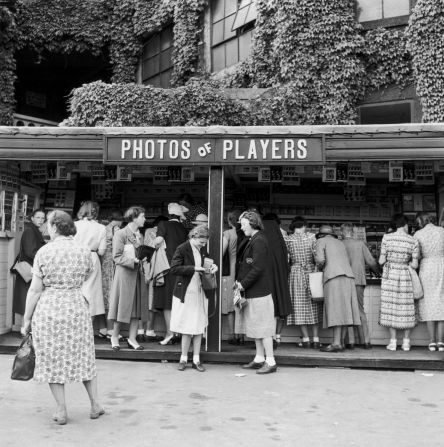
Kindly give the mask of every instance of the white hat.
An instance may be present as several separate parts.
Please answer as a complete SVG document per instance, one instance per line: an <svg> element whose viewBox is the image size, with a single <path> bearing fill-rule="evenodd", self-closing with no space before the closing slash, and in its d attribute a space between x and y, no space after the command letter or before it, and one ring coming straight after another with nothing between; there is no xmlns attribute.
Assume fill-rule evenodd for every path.
<svg viewBox="0 0 444 447"><path fill-rule="evenodd" d="M170 215L174 215L179 216L184 219L185 219L185 217L184 213L188 212L189 211L188 208L185 207L177 203L169 203L168 206L168 212Z"/></svg>
<svg viewBox="0 0 444 447"><path fill-rule="evenodd" d="M192 224L197 225L207 225L208 223L208 219L207 215L203 214L200 214L196 216L196 217L192 222Z"/></svg>

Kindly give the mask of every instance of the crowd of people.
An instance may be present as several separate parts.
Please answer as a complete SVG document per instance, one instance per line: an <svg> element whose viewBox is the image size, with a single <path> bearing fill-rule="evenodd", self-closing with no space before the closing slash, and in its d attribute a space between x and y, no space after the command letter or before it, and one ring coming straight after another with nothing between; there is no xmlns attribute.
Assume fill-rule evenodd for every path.
<svg viewBox="0 0 444 447"><path fill-rule="evenodd" d="M58 407L53 419L59 424L66 424L67 416L63 384L73 381L84 382L91 402L90 418L98 418L104 411L97 400L93 323L99 337L109 339L112 350L119 351L123 342L132 350L143 351L141 342L156 341L163 345L181 342L180 371L187 369L188 351L192 345L192 368L200 372L206 371L200 360L201 343L208 323L208 300L213 294L204 287L203 276L215 274L221 268L221 313L227 317L230 344L243 344L245 336L255 341L256 356L242 368L255 369L258 374L268 374L277 371L274 351L279 345L283 324L301 327L301 348L319 349L325 352L340 352L353 347L351 328L360 328L363 349L371 349L370 333L364 306L364 291L366 284L366 267L381 277L380 325L389 329L390 339L387 350L397 350L397 330L403 331L402 350L410 350L410 332L419 321L425 321L430 335L429 351L444 351L444 229L435 225L431 215L422 212L417 218L418 231L412 236L405 215L396 215L382 240L380 256L377 263L363 241L355 238L353 223L343 223L340 238L329 224L322 225L316 235L307 231L306 220L299 215L293 219L287 232L281 229L279 217L271 213L261 216L257 209L233 210L227 214L228 229L223 232L223 261L220 267L209 256L206 248L209 238L207 209L194 205L191 197L186 195L168 206L168 217L160 216L147 229L144 207L132 206L123 214L117 210L111 212L105 225L99 222L100 211L98 203L87 201L81 205L76 222L64 211L51 211L46 217L42 210L34 211L29 225L24 232L18 258L33 264L31 284L17 278L14 296L14 312L24 315L22 333L33 332L36 355L35 380L49 383ZM322 270L324 302L311 297L309 275ZM319 335L320 326L332 329L331 344L321 345ZM424 297L416 301L414 274L417 267ZM164 318L165 336L160 338L155 331L155 318ZM121 334L123 323L130 327L125 341ZM42 227L52 242L46 244Z"/></svg>

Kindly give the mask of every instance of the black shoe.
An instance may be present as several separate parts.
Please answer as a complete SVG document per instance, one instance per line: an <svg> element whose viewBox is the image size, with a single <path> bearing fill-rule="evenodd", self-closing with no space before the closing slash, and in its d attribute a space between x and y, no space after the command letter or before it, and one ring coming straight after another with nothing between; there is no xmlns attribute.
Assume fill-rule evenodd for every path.
<svg viewBox="0 0 444 447"><path fill-rule="evenodd" d="M145 335L145 341L148 342L157 342L163 340L163 337L161 337L157 335L153 336L149 335Z"/></svg>
<svg viewBox="0 0 444 447"><path fill-rule="evenodd" d="M349 343L351 344L347 344L346 343L345 348L350 350L354 350L355 346L355 344L353 343Z"/></svg>
<svg viewBox="0 0 444 447"><path fill-rule="evenodd" d="M321 343L319 342L313 342L312 344L312 348L316 350L320 349L321 347Z"/></svg>
<svg viewBox="0 0 444 447"><path fill-rule="evenodd" d="M239 345L239 339L235 338L236 337L232 337L228 339L227 343L231 345Z"/></svg>
<svg viewBox="0 0 444 447"><path fill-rule="evenodd" d="M364 343L362 346L362 348L368 350L372 349L372 347L371 343Z"/></svg>
<svg viewBox="0 0 444 447"><path fill-rule="evenodd" d="M258 370L266 363L264 362L260 362L258 363L253 361L247 364L242 365L242 368L245 369L258 369Z"/></svg>
<svg viewBox="0 0 444 447"><path fill-rule="evenodd" d="M305 349L309 349L311 347L311 343L308 341L302 341L301 343L301 347Z"/></svg>
<svg viewBox="0 0 444 447"><path fill-rule="evenodd" d="M200 362L196 363L193 362L192 364L192 368L195 369L200 372L205 372L206 370Z"/></svg>
<svg viewBox="0 0 444 447"><path fill-rule="evenodd" d="M273 373L277 371L277 365L269 366L268 363L264 362L263 366L255 372L258 374L268 374Z"/></svg>
<svg viewBox="0 0 444 447"><path fill-rule="evenodd" d="M136 337L136 341L140 343L145 342L146 340L146 336L143 334L138 334Z"/></svg>
<svg viewBox="0 0 444 447"><path fill-rule="evenodd" d="M187 364L186 362L179 362L178 371L185 371Z"/></svg>
<svg viewBox="0 0 444 447"><path fill-rule="evenodd" d="M128 348L134 350L139 351L144 350L144 347L140 345L136 346L132 345L129 339L127 341Z"/></svg>
<svg viewBox="0 0 444 447"><path fill-rule="evenodd" d="M322 347L320 349L321 352L343 352L344 350L345 349L341 346L333 345L330 344L330 345Z"/></svg>

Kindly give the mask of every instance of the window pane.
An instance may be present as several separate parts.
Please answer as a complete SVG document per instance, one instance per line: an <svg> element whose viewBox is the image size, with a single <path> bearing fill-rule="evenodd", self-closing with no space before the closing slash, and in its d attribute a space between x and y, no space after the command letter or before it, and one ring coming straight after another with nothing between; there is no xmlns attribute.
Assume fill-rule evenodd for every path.
<svg viewBox="0 0 444 447"><path fill-rule="evenodd" d="M224 40L226 40L236 35L236 31L232 31L232 27L234 22L235 14L232 15L228 17L224 20L225 24L224 29Z"/></svg>
<svg viewBox="0 0 444 447"><path fill-rule="evenodd" d="M383 18L386 18L402 16L410 14L410 0L384 0Z"/></svg>
<svg viewBox="0 0 444 447"><path fill-rule="evenodd" d="M232 14L236 13L237 9L237 0L225 0L225 17L226 17Z"/></svg>
<svg viewBox="0 0 444 447"><path fill-rule="evenodd" d="M254 1L250 6L245 23L249 23L257 19L257 11L256 4Z"/></svg>
<svg viewBox="0 0 444 447"><path fill-rule="evenodd" d="M388 124L411 123L411 104L407 102L406 103L386 104L374 105L376 106L361 107L360 112L361 124Z"/></svg>
<svg viewBox="0 0 444 447"><path fill-rule="evenodd" d="M172 69L168 70L168 71L161 73L160 78L160 86L163 88L169 88L170 86L170 81L172 73Z"/></svg>
<svg viewBox="0 0 444 447"><path fill-rule="evenodd" d="M151 57L160 52L160 36L159 34L155 34L147 41L146 46L146 57Z"/></svg>
<svg viewBox="0 0 444 447"><path fill-rule="evenodd" d="M160 54L160 71L164 71L173 66L172 59L172 53L173 49L171 46L170 48L164 51Z"/></svg>
<svg viewBox="0 0 444 447"><path fill-rule="evenodd" d="M239 61L238 46L238 39L233 39L225 44L226 46L226 67L233 65Z"/></svg>
<svg viewBox="0 0 444 447"><path fill-rule="evenodd" d="M248 58L251 52L251 44L253 32L252 30L249 31L239 36L239 60L244 60Z"/></svg>
<svg viewBox="0 0 444 447"><path fill-rule="evenodd" d="M143 65L144 69L143 78L149 78L159 73L160 69L159 65L160 59L158 54L157 56L156 56L145 61Z"/></svg>
<svg viewBox="0 0 444 447"><path fill-rule="evenodd" d="M217 72L225 68L225 44L222 44L212 49L213 65L213 72Z"/></svg>
<svg viewBox="0 0 444 447"><path fill-rule="evenodd" d="M219 22L214 24L213 23L212 32L212 45L216 45L224 40L224 35L223 37L224 31L224 22L223 20Z"/></svg>
<svg viewBox="0 0 444 447"><path fill-rule="evenodd" d="M225 1L223 0L213 0L212 3L212 21L213 23L220 20L224 18L224 5Z"/></svg>
<svg viewBox="0 0 444 447"><path fill-rule="evenodd" d="M144 82L145 85L151 85L155 87L160 87L160 75L158 75L149 79Z"/></svg>
<svg viewBox="0 0 444 447"><path fill-rule="evenodd" d="M235 30L243 26L246 22L247 13L249 8L248 6L243 8L239 9L235 17L234 24L233 22L232 30Z"/></svg>
<svg viewBox="0 0 444 447"><path fill-rule="evenodd" d="M357 0L357 9L358 21L361 22L382 19L382 0Z"/></svg>
<svg viewBox="0 0 444 447"><path fill-rule="evenodd" d="M160 49L164 50L172 46L173 44L173 27L169 27L162 30L161 36L161 40Z"/></svg>
<svg viewBox="0 0 444 447"><path fill-rule="evenodd" d="M255 3L255 1L251 0L241 0L239 7L239 9L243 8L243 7L247 6L252 3Z"/></svg>

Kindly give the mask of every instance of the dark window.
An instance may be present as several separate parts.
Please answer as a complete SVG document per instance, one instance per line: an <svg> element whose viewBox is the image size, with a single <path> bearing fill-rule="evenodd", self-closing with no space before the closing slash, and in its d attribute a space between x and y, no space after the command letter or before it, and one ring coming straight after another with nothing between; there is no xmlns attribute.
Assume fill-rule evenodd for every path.
<svg viewBox="0 0 444 447"><path fill-rule="evenodd" d="M371 105L365 105L360 107L360 124L391 124L408 123L412 122L412 102L408 101L403 102L389 103L382 103Z"/></svg>
<svg viewBox="0 0 444 447"><path fill-rule="evenodd" d="M173 46L173 27L171 26L164 29L159 33L152 35L143 46L142 63L142 83L146 85L151 85L157 87L169 88L170 84L170 80L173 68L172 58Z"/></svg>
<svg viewBox="0 0 444 447"><path fill-rule="evenodd" d="M365 28L371 28L379 26L395 26L407 24L409 15L414 4L415 0L356 0L356 6L357 20L362 23Z"/></svg>
<svg viewBox="0 0 444 447"><path fill-rule="evenodd" d="M235 64L240 61L245 59L249 56L251 49L251 42L255 20L257 15L255 0L214 0L212 3L212 70L216 72Z"/></svg>

